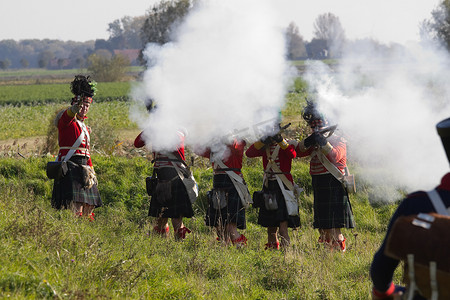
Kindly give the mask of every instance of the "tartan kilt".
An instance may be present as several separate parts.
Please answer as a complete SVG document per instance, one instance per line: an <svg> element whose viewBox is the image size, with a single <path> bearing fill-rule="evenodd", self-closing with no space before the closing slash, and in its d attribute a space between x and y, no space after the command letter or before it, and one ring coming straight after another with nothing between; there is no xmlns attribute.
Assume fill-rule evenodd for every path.
<svg viewBox="0 0 450 300"><path fill-rule="evenodd" d="M337 180L332 174L324 174L322 175L312 175L312 183L314 195L314 228L324 229L339 228L354 228L355 224L352 210L347 191L343 188L342 183Z"/></svg>
<svg viewBox="0 0 450 300"><path fill-rule="evenodd" d="M162 181L166 181L171 180L170 192L172 197L163 203L158 200L158 195L154 191L154 195L151 198L149 212L148 216L164 218L175 218L186 217L191 218L194 214L192 207L186 188L176 172L175 168L171 167L165 167L156 169L157 181L157 186Z"/></svg>
<svg viewBox="0 0 450 300"><path fill-rule="evenodd" d="M233 223L237 224L237 229L246 229L245 209L242 204L240 197L230 178L227 174L216 174L213 178L213 189L226 189L228 194L227 197L227 205L221 209L216 209L213 207L211 199L208 199L208 206L205 219L205 224L211 227L224 226L227 224Z"/></svg>
<svg viewBox="0 0 450 300"><path fill-rule="evenodd" d="M299 216L289 216L287 209L285 200L281 190L276 180L268 180L268 188L264 187L263 191L271 191L276 193L276 198L278 209L274 210L267 210L264 206L259 208L259 212L258 219L257 223L264 227L279 227L281 222L286 221L288 222L288 228L296 228L300 226L300 220Z"/></svg>
<svg viewBox="0 0 450 300"><path fill-rule="evenodd" d="M70 204L73 202L80 202L98 207L102 206L102 202L100 196L96 183L92 188L88 189L84 188L82 181L82 165L87 165L87 159L84 157L73 156L67 163L68 168L68 172L59 180L54 181L51 204L54 209L65 209L70 208Z"/></svg>

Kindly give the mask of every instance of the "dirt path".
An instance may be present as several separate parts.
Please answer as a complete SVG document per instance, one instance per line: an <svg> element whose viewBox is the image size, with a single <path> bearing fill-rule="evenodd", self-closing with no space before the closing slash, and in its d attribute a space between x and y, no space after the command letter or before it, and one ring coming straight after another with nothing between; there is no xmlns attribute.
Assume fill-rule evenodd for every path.
<svg viewBox="0 0 450 300"><path fill-rule="evenodd" d="M4 156L8 156L8 157L17 155L22 156L29 156L35 154L43 155L42 150L46 141L47 136L36 136L32 137L20 138L14 139L0 140L0 157ZM118 133L118 140L124 144L132 145L136 137L140 132L139 128L134 130L120 130Z"/></svg>

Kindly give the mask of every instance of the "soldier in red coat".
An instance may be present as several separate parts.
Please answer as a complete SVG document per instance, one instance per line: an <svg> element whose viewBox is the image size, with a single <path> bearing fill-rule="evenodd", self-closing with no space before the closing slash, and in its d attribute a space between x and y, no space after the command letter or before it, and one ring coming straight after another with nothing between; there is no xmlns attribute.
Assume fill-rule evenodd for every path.
<svg viewBox="0 0 450 300"><path fill-rule="evenodd" d="M346 251L346 239L341 232L341 228L354 228L354 222L353 215L347 191L333 173L343 174L346 167L346 140L336 134L326 137L320 132L328 123L326 119L317 110L313 102L308 102L303 113L303 118L307 121L313 132L312 134L302 141L298 142L296 149L297 157L311 157L310 164L310 174L312 178L312 183L314 195L314 227L318 229L320 235L319 242L342 251Z"/></svg>
<svg viewBox="0 0 450 300"><path fill-rule="evenodd" d="M262 157L264 170L263 189L263 203L258 203L254 196L254 206L259 207L258 224L267 228L268 241L266 245L266 249L279 249L280 245L278 234L281 236L281 247L287 247L290 243L288 228L296 228L300 226L300 220L298 214L298 204L294 192L295 187L292 176L290 173L292 160L296 157L294 146L289 144L279 133L256 142L249 147L246 152L247 157Z"/></svg>
<svg viewBox="0 0 450 300"><path fill-rule="evenodd" d="M214 172L213 183L213 189L208 192L208 208L206 214L205 221L206 225L216 228L217 235L217 239L227 244L231 243L238 248L247 244L247 239L244 235L239 233L238 229L246 229L245 210L251 202L251 198L248 189L241 171L245 144L245 141L234 139L233 141L214 146L214 150L208 148L203 151L198 151L198 154L209 159L212 164Z"/></svg>
<svg viewBox="0 0 450 300"><path fill-rule="evenodd" d="M93 221L94 217L93 209L102 205L102 203L97 186L97 182L90 154L90 131L84 122L96 91L96 83L91 80L89 76L77 75L71 83L71 91L74 95L71 102L71 107L60 112L55 119L55 124L58 129L58 134L59 152L57 157L57 161L65 162L63 169L64 176L59 179L55 179L52 197L52 206L57 209L66 208L72 208L77 216L89 216Z"/></svg>
<svg viewBox="0 0 450 300"><path fill-rule="evenodd" d="M192 203L196 200L196 184L188 167L185 161L184 142L186 133L180 130L176 132L179 139L178 147L173 151L157 151L153 152L154 173L157 179L156 187L154 188L152 193L149 211L149 216L156 217L156 224L153 229L155 233L168 237L169 233L169 228L168 219L171 219L174 229L175 239L180 240L185 238L187 233L192 232L183 223L183 217L191 218L193 215ZM134 145L138 148L143 147L146 143L143 138L143 131L135 138ZM186 185L192 183L190 187Z"/></svg>

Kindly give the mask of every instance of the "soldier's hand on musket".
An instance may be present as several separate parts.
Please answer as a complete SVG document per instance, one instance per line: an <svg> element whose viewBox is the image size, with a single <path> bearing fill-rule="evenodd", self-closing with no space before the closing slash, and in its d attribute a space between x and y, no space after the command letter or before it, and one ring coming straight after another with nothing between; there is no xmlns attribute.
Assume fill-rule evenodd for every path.
<svg viewBox="0 0 450 300"><path fill-rule="evenodd" d="M304 139L304 145L307 149L308 148L316 144L316 134L318 133L312 133L311 135Z"/></svg>
<svg viewBox="0 0 450 300"><path fill-rule="evenodd" d="M283 141L283 137L281 133L277 133L276 135L272 136L272 139L277 143L279 143Z"/></svg>
<svg viewBox="0 0 450 300"><path fill-rule="evenodd" d="M72 106L70 108L71 111L74 115L80 112L82 107L82 101L80 97L78 95L77 99L74 99Z"/></svg>
<svg viewBox="0 0 450 300"><path fill-rule="evenodd" d="M260 143L261 141L264 145L268 145L272 144L272 137L270 136L266 136L268 137L264 137L260 139Z"/></svg>
<svg viewBox="0 0 450 300"><path fill-rule="evenodd" d="M314 133L315 135L315 140L316 144L320 146L321 147L325 146L327 144L327 140L322 134L318 133Z"/></svg>

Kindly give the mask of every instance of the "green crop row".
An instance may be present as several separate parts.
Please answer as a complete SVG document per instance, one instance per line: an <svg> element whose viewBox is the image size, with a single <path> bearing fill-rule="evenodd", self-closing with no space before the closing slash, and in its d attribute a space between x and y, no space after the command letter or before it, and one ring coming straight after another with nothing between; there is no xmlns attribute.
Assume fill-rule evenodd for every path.
<svg viewBox="0 0 450 300"><path fill-rule="evenodd" d="M0 106L9 105L19 106L24 105L36 105L46 103L57 103L68 102L73 96L70 90L70 85L69 82L66 84L46 84L24 85L8 85L0 86ZM119 100L123 101L129 99L130 83L128 82L105 82L103 83L98 83L98 90L97 94L94 98L96 102L102 102L114 100Z"/></svg>
<svg viewBox="0 0 450 300"><path fill-rule="evenodd" d="M84 74L88 73L88 69L67 69L53 70L38 68L28 68L24 69L14 69L0 70L0 79L11 77L18 78L31 77L29 76L38 77L43 77L47 76L56 77L61 76L68 77L72 78L74 74ZM128 72L138 73L142 71L144 67L138 66L128 66Z"/></svg>

